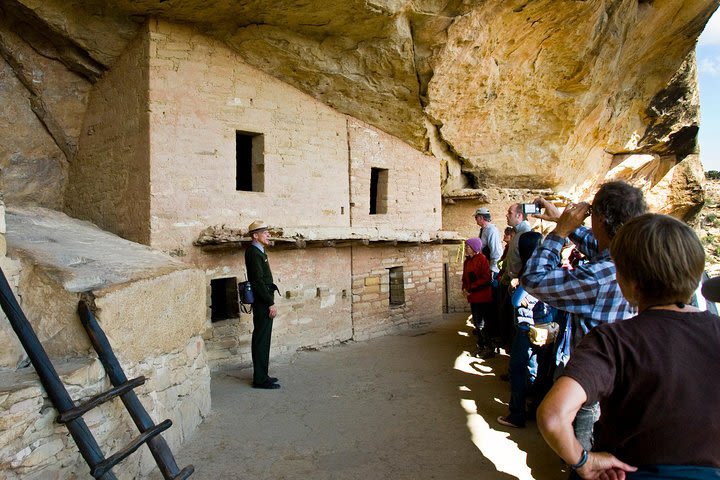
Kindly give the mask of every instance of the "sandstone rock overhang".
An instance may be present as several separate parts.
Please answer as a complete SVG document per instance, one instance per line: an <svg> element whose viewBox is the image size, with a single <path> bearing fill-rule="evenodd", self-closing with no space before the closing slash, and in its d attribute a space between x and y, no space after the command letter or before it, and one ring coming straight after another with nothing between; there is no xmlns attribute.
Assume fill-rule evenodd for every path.
<svg viewBox="0 0 720 480"><path fill-rule="evenodd" d="M616 154L649 154L685 156L697 152L696 137L699 122L693 50L699 34L718 5L718 0L684 1L619 0L596 2L537 0L490 1L374 0L331 2L316 0L225 2L191 2L175 0L45 0L6 0L0 7L0 52L30 93L36 114L67 156L72 156L74 129L62 124L36 80L30 55L21 48L23 42L46 59L52 59L91 84L104 74L145 22L156 18L191 25L202 33L227 43L248 63L304 91L336 109L367 122L437 157L460 165L459 170L448 167L444 180L447 190L488 185L533 188L567 187L606 170Z"/></svg>

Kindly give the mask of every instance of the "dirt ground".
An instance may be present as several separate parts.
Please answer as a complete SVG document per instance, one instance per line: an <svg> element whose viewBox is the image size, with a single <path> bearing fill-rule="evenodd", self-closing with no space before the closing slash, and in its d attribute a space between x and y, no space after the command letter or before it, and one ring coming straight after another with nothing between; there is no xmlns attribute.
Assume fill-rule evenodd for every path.
<svg viewBox="0 0 720 480"><path fill-rule="evenodd" d="M195 464L194 479L461 479L567 479L561 460L545 445L533 421L523 430L500 426L495 418L506 413L510 386L497 377L507 369L508 356L502 355L484 362L468 355L474 343L465 315L455 314L404 332L359 343L350 343L314 351L303 351L285 359L271 359L271 374L280 378L281 390L257 390L250 387L251 369L217 371L212 377L212 412L186 444L175 455L179 465Z"/></svg>

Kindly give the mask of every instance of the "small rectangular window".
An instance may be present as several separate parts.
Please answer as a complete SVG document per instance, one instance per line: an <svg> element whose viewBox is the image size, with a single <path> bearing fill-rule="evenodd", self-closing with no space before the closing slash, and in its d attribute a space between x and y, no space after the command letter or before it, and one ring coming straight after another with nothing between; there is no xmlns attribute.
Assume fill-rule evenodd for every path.
<svg viewBox="0 0 720 480"><path fill-rule="evenodd" d="M261 134L248 132L236 131L236 190L241 191L264 192L264 136Z"/></svg>
<svg viewBox="0 0 720 480"><path fill-rule="evenodd" d="M390 306L399 306L405 304L403 267L399 266L400 267L393 267L389 268L389 302Z"/></svg>
<svg viewBox="0 0 720 480"><path fill-rule="evenodd" d="M371 168L370 197L370 214L386 214L388 209L388 170L379 168Z"/></svg>
<svg viewBox="0 0 720 480"><path fill-rule="evenodd" d="M230 277L228 278L211 279L211 321L214 322L234 318L239 318L239 306L237 284L237 277Z"/></svg>

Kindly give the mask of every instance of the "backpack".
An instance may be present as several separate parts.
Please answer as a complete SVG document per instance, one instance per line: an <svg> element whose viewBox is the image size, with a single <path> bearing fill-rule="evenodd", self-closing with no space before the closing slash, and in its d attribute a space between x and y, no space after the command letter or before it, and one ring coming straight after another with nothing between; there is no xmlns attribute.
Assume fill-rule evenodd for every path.
<svg viewBox="0 0 720 480"><path fill-rule="evenodd" d="M252 305L254 302L254 296L251 285L250 280L238 283L238 294L241 306L242 311L248 315L252 310Z"/></svg>

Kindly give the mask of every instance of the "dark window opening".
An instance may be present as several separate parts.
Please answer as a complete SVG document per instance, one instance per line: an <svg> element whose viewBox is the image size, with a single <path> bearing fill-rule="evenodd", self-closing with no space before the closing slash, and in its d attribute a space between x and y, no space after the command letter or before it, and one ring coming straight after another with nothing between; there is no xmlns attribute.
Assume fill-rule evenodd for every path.
<svg viewBox="0 0 720 480"><path fill-rule="evenodd" d="M388 207L388 169L371 168L370 197L370 214L386 214Z"/></svg>
<svg viewBox="0 0 720 480"><path fill-rule="evenodd" d="M211 321L213 322L235 318L239 318L239 306L237 284L237 277L230 277L228 278L211 279Z"/></svg>
<svg viewBox="0 0 720 480"><path fill-rule="evenodd" d="M264 137L262 134L238 131L236 131L236 190L241 191L264 192Z"/></svg>
<svg viewBox="0 0 720 480"><path fill-rule="evenodd" d="M390 306L399 306L405 304L404 280L403 267L393 267L389 268L389 302Z"/></svg>

